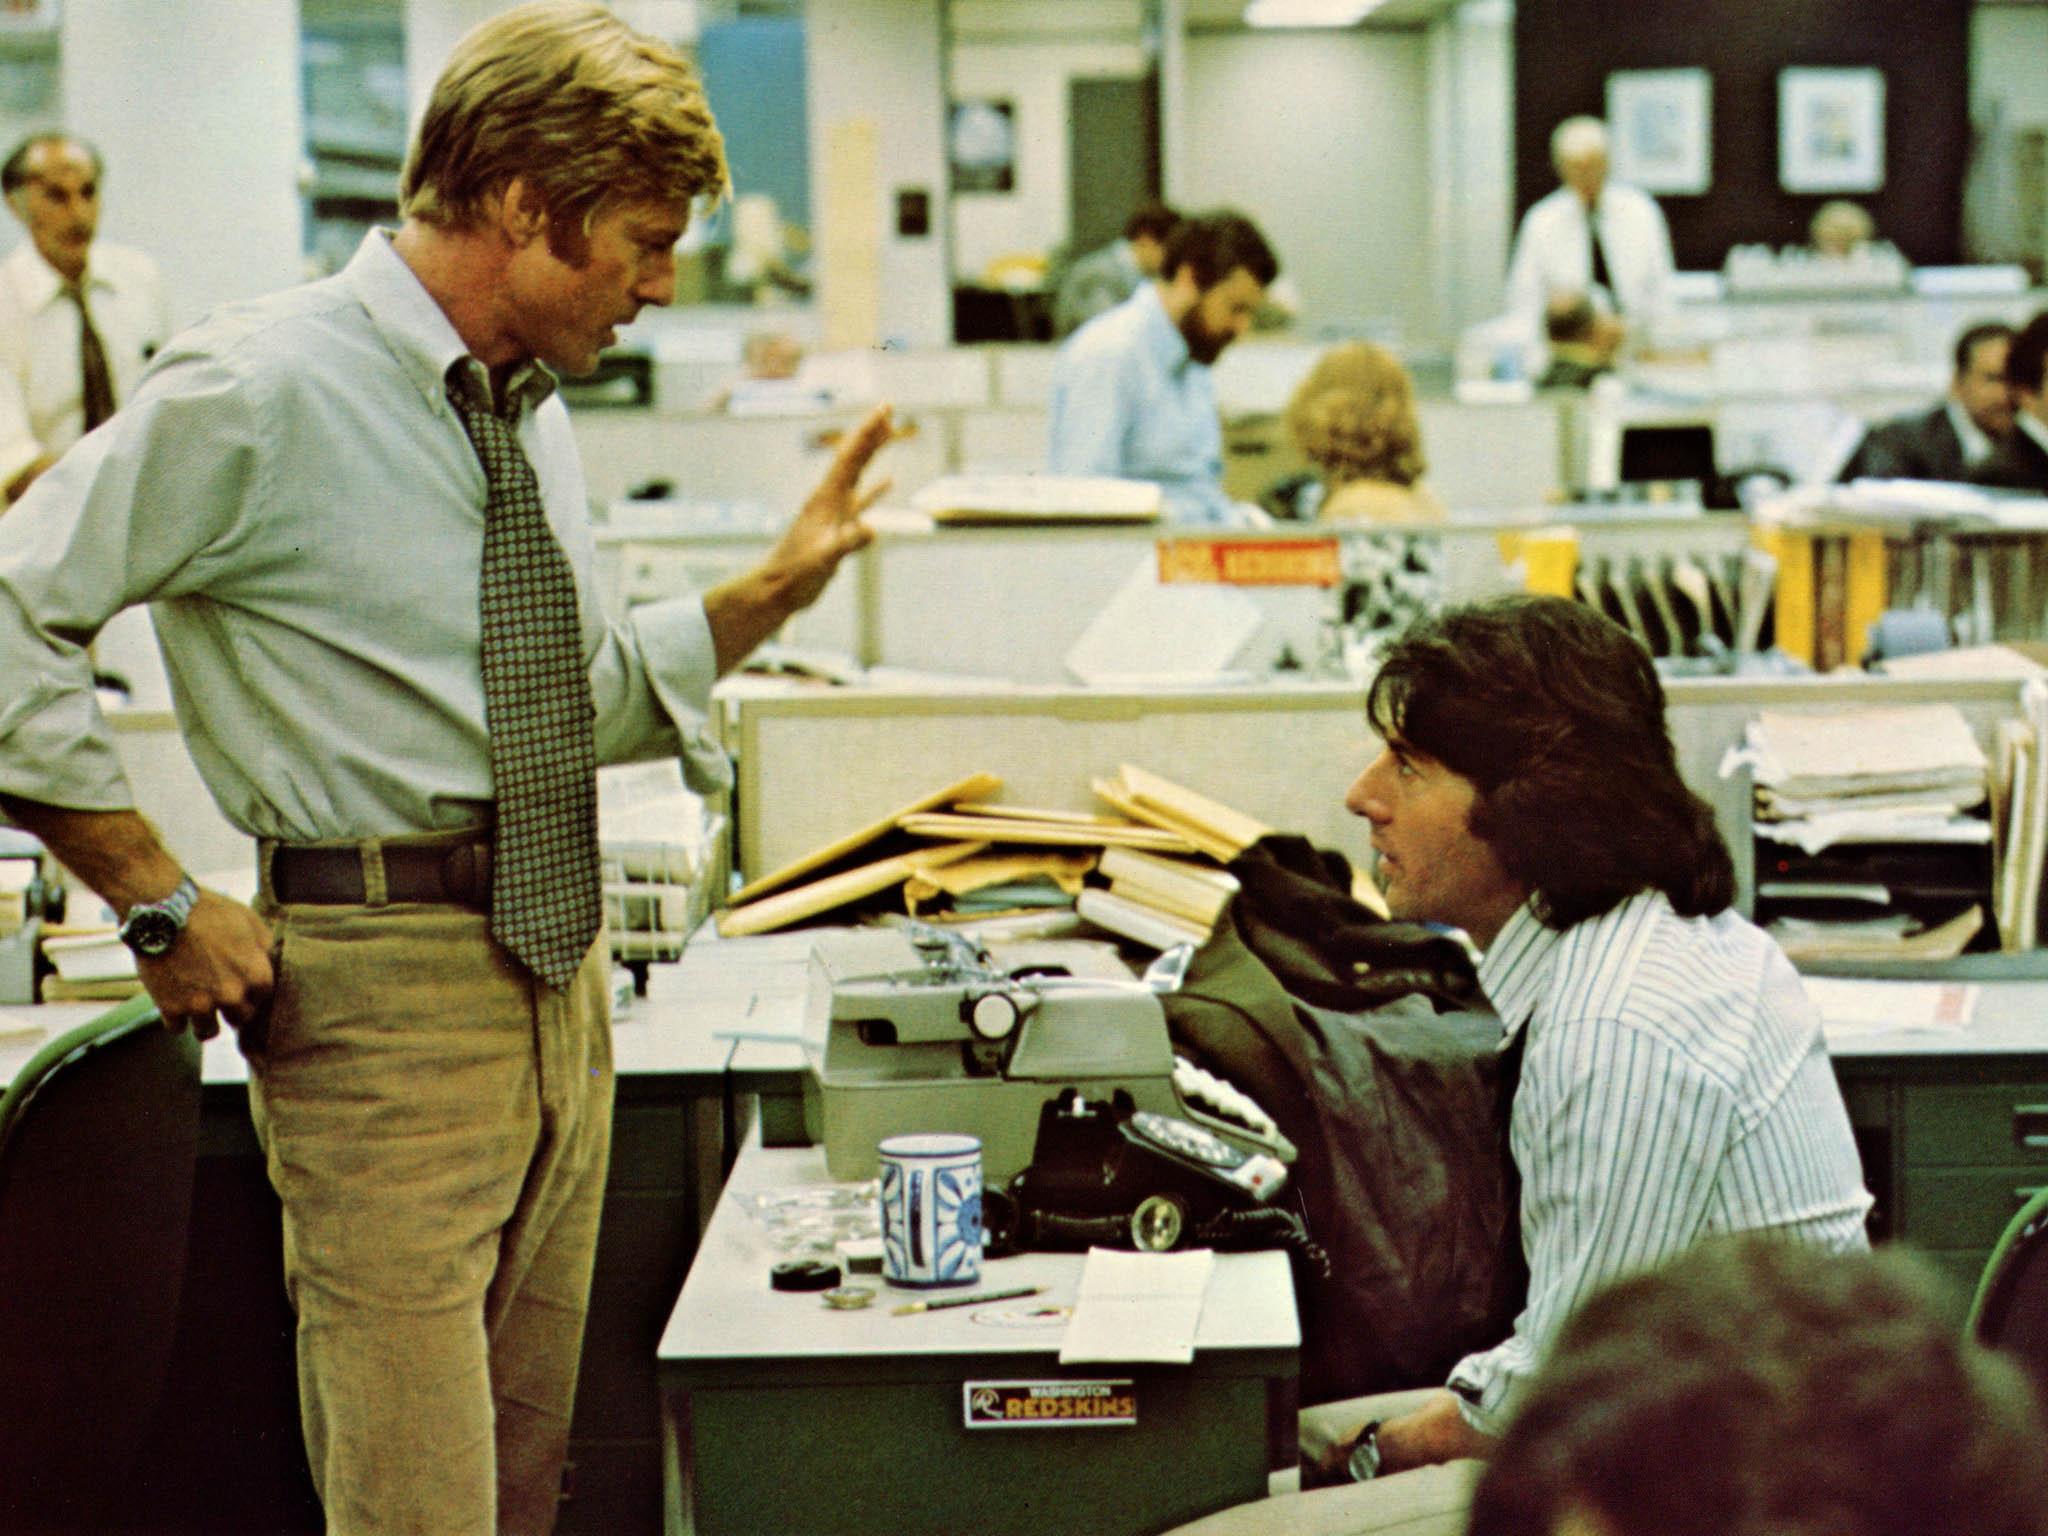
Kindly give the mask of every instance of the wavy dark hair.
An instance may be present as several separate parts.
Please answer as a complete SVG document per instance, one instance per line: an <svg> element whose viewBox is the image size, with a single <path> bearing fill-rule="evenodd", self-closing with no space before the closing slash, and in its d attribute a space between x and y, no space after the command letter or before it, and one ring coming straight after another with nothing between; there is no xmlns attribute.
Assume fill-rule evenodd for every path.
<svg viewBox="0 0 2048 1536"><path fill-rule="evenodd" d="M1552 929L1568 928L1646 889L1662 890L1680 916L1712 915L1728 907L1736 896L1733 865L1708 805L1681 780L1665 719L1664 693L1649 655L1623 628L1581 604L1554 597L1518 596L1451 609L1417 622L1389 647L1367 697L1367 716L1384 740L1401 739L1472 782L1478 793L1468 823L1512 877L1535 893L1535 914Z"/></svg>
<svg viewBox="0 0 2048 1536"><path fill-rule="evenodd" d="M1570 1511L1612 1536L1918 1536L1943 1531L1985 1536L2041 1536L2048 1531L2047 1465L2041 1416L2018 1362L1982 1349L1956 1325L1960 1300L1925 1260L1901 1249L1835 1254L1773 1234L1712 1238L1660 1270L1628 1277L1589 1299L1565 1324L1476 1487L1466 1536L1549 1536Z"/></svg>

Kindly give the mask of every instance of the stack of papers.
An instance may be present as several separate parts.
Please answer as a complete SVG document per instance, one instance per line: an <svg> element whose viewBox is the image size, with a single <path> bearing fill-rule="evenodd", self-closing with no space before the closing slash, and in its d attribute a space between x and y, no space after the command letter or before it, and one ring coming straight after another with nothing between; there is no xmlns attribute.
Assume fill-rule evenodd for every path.
<svg viewBox="0 0 2048 1536"><path fill-rule="evenodd" d="M1816 852L1839 842L1988 842L1989 823L1963 814L1985 804L1988 791L1988 762L1967 722L1953 705L1927 705L1820 712L1762 711L1748 729L1748 757L1754 770L1758 835Z"/></svg>
<svg viewBox="0 0 2048 1536"><path fill-rule="evenodd" d="M1000 803L1001 778L982 772L940 789L745 886L717 919L725 937L764 933L820 918L843 923L880 899L925 921L985 923L990 920L1032 919L1030 932L1053 932L1039 920L1057 914L1072 928L1076 916L1122 938L1159 950L1206 940L1237 884L1221 868L1269 832L1259 820L1134 765L1092 783L1108 814Z"/></svg>
<svg viewBox="0 0 2048 1536"><path fill-rule="evenodd" d="M1758 913L1793 960L1952 958L1977 937L1994 883L1989 862L1994 823L1981 812L1991 789L1990 765L1966 719L1950 704L1812 712L1764 710L1750 726L1742 756L1755 772L1755 828L1758 847Z"/></svg>
<svg viewBox="0 0 2048 1536"><path fill-rule="evenodd" d="M1108 477L1025 473L945 476L932 481L910 499L910 505L939 524L965 525L982 524L1128 522L1154 522L1161 516L1162 496L1157 483Z"/></svg>
<svg viewBox="0 0 2048 1536"><path fill-rule="evenodd" d="M2048 683L2032 678L2021 686L2021 719L2002 723L1996 738L1997 759L1992 779L1994 828L1993 901L2003 949L2010 953L2034 947L2039 941L2039 902L2048 838L2048 704Z"/></svg>
<svg viewBox="0 0 2048 1536"><path fill-rule="evenodd" d="M708 816L703 800L685 787L677 759L606 767L598 774L598 821L608 931L614 958L623 961L675 960L709 908L717 863L712 852L722 829L722 817Z"/></svg>

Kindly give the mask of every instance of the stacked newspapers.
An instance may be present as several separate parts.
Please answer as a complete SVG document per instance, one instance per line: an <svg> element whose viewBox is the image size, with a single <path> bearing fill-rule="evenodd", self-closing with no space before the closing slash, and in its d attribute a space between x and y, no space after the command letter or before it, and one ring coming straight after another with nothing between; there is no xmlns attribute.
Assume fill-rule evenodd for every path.
<svg viewBox="0 0 2048 1536"><path fill-rule="evenodd" d="M1758 913L1795 960L1949 958L1966 946L1983 925L1991 878L1992 823L1983 812L1989 789L1988 762L1968 722L1953 705L1937 704L1827 711L1762 711L1748 729L1745 756L1754 774Z"/></svg>

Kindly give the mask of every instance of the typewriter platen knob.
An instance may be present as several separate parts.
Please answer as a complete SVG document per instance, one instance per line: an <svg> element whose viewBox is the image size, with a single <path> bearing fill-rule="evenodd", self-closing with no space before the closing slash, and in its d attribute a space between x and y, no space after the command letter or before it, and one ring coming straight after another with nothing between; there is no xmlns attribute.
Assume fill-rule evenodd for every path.
<svg viewBox="0 0 2048 1536"><path fill-rule="evenodd" d="M967 1024L978 1038L992 1042L1005 1040L1014 1032L1034 998L1023 1000L1010 992L992 991L968 997L962 1005Z"/></svg>

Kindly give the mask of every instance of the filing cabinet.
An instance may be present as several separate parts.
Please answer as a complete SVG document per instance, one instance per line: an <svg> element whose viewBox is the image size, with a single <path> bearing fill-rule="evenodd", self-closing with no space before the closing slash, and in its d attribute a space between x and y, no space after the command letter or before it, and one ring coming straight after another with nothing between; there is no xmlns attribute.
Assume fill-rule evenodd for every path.
<svg viewBox="0 0 2048 1536"><path fill-rule="evenodd" d="M1911 1242L1967 1292L1973 1290L2001 1233L2021 1204L2048 1181L2048 1059L2031 1054L2024 1058L1966 1057L1903 1059L1836 1057L1836 1065L1864 1157L1867 1183L1878 1200L1872 1236Z"/></svg>

